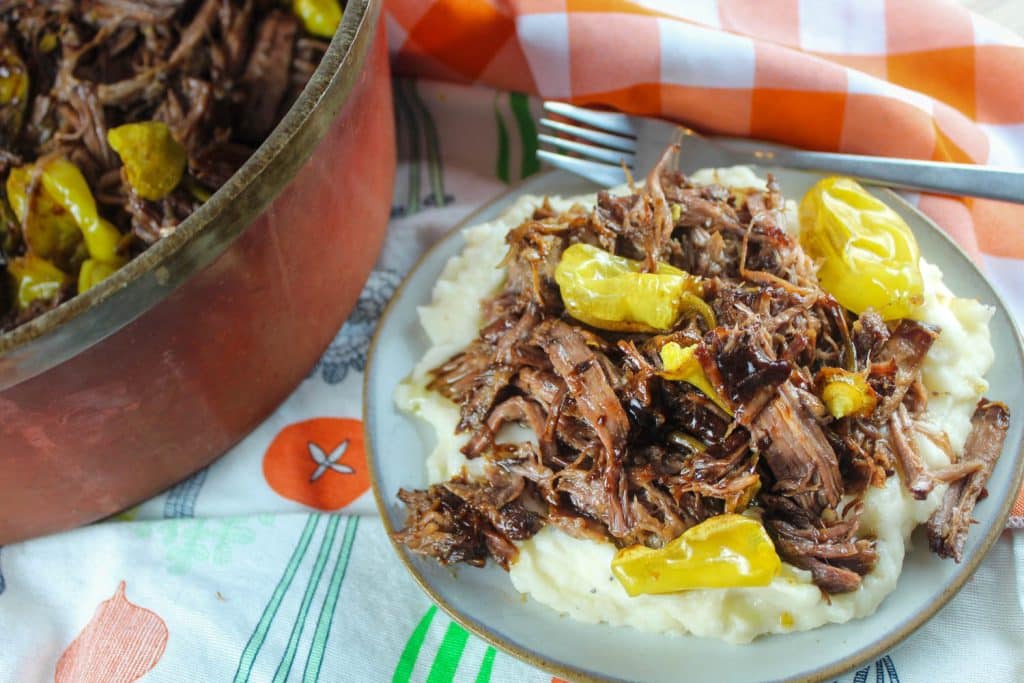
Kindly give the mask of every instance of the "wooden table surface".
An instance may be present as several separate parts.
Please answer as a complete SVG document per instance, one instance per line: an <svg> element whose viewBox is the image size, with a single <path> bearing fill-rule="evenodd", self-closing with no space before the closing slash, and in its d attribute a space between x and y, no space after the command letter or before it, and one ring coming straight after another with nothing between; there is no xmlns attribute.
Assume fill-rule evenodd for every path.
<svg viewBox="0 0 1024 683"><path fill-rule="evenodd" d="M962 4L977 13L1019 34L1024 35L1024 3L1020 0L959 0Z"/></svg>

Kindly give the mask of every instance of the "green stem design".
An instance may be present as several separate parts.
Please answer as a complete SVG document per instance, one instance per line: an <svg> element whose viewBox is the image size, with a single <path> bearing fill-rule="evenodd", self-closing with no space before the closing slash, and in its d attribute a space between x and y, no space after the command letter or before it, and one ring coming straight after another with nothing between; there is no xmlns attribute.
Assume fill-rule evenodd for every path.
<svg viewBox="0 0 1024 683"><path fill-rule="evenodd" d="M497 125L498 145L498 151L496 171L497 177L507 185L510 181L510 149L509 134L499 107L500 94L495 98L494 111Z"/></svg>
<svg viewBox="0 0 1024 683"><path fill-rule="evenodd" d="M456 623L451 621L436 654L427 679L427 683L452 683L456 671L469 638L468 632Z"/></svg>
<svg viewBox="0 0 1024 683"><path fill-rule="evenodd" d="M431 187L435 207L443 207L445 203L445 196L440 141L433 117L417 91L415 81L409 81L410 102L417 111L424 130Z"/></svg>
<svg viewBox="0 0 1024 683"><path fill-rule="evenodd" d="M485 652L475 683L490 683L494 660L495 660L496 652L495 648L489 646Z"/></svg>
<svg viewBox="0 0 1024 683"><path fill-rule="evenodd" d="M263 644L275 616L307 550L311 539L320 519L319 515L310 515L307 521L299 540L271 597L267 604L259 621L244 649L233 679L235 683L241 683L249 680L255 660Z"/></svg>
<svg viewBox="0 0 1024 683"><path fill-rule="evenodd" d="M284 653L273 678L273 683L280 683L286 680L290 671L307 618L309 609L337 534L337 530L341 519L339 516L332 516L328 522L315 563L304 593L299 611L294 624Z"/></svg>
<svg viewBox="0 0 1024 683"><path fill-rule="evenodd" d="M409 638L401 654L392 678L392 683L409 683L417 659L432 621L438 609L436 606L431 606L424 615Z"/></svg>
<svg viewBox="0 0 1024 683"><path fill-rule="evenodd" d="M427 683L452 683L469 639L469 633L455 622L449 623L442 641L435 653L427 679ZM409 637L396 665L391 683L409 683L433 620L438 610L437 606L432 605L425 613ZM496 652L493 647L488 646L485 652L474 683L490 683Z"/></svg>
<svg viewBox="0 0 1024 683"><path fill-rule="evenodd" d="M537 154L538 148L538 133L532 116L529 109L529 99L524 93L510 93L509 97L510 107L514 115L518 128L522 151L521 162L521 178L526 178L541 169Z"/></svg>
<svg viewBox="0 0 1024 683"><path fill-rule="evenodd" d="M341 587L345 576L358 526L359 518L351 515L347 520L343 539L337 562L331 576L327 592L320 612L303 675L303 683L314 683L318 680L331 625L334 615Z"/></svg>

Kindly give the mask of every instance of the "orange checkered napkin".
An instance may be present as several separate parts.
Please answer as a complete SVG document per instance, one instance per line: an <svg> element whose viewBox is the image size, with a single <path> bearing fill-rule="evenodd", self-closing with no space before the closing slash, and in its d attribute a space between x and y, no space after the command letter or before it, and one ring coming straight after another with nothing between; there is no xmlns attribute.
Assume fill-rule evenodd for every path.
<svg viewBox="0 0 1024 683"><path fill-rule="evenodd" d="M998 165L1024 165L1024 40L959 6L932 0L463 0L387 0L388 24L395 69L404 73L533 93L545 98L611 106L627 112L676 119L702 131L772 140L805 148ZM993 201L920 195L912 199L984 266L1024 321L1024 207ZM1024 495L1018 501L1012 525L1024 527Z"/></svg>

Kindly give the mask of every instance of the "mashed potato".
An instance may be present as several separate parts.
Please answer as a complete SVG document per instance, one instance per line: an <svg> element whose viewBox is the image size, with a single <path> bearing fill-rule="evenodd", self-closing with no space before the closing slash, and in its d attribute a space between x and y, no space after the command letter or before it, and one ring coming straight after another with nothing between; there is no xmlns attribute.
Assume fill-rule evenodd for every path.
<svg viewBox="0 0 1024 683"><path fill-rule="evenodd" d="M615 545L574 538L550 526L532 538L517 544L521 554L509 573L516 590L579 621L630 626L644 631L686 633L738 643L749 642L760 634L804 630L871 614L896 585L911 532L937 508L946 487L940 484L925 501L914 500L894 475L883 488L871 488L867 494L860 529L877 540L878 563L856 592L826 597L812 582L810 573L785 564L781 573L767 587L699 590L675 594L629 597L610 571ZM475 339L480 325L479 302L502 285L504 274L498 266L506 252L505 233L531 215L541 198L524 196L499 219L466 229L466 249L449 261L434 289L433 302L418 311L432 346L410 376L396 391L397 406L426 420L436 430L437 444L426 463L429 482L442 482L466 468L472 473L481 463L466 460L459 450L468 436L454 434L460 411L454 403L425 388L428 372ZM929 415L935 424L946 430L956 451L962 450L976 402L989 387L983 377L995 358L987 326L993 310L974 300L958 299L943 284L941 270L921 259L926 300L917 317L943 329L929 353L923 369L923 380L930 393ZM747 167L703 171L692 176L697 182L718 182L739 187L764 186L764 182ZM944 453L928 440L920 437L917 444L927 465L933 469L949 463ZM575 203L593 206L594 195L568 199L551 198L552 207L562 212ZM792 204L785 213L794 215Z"/></svg>

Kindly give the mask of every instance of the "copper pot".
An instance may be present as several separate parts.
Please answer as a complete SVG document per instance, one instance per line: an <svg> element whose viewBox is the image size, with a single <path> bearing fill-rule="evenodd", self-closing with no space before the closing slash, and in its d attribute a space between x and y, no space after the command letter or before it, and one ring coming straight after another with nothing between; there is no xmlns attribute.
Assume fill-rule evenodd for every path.
<svg viewBox="0 0 1024 683"><path fill-rule="evenodd" d="M212 461L268 416L308 372L351 310L381 248L389 215L395 162L391 93L380 0L349 0L341 27L301 97L271 135L237 174L179 228L101 285L0 338L0 545L99 519L153 495Z"/></svg>

